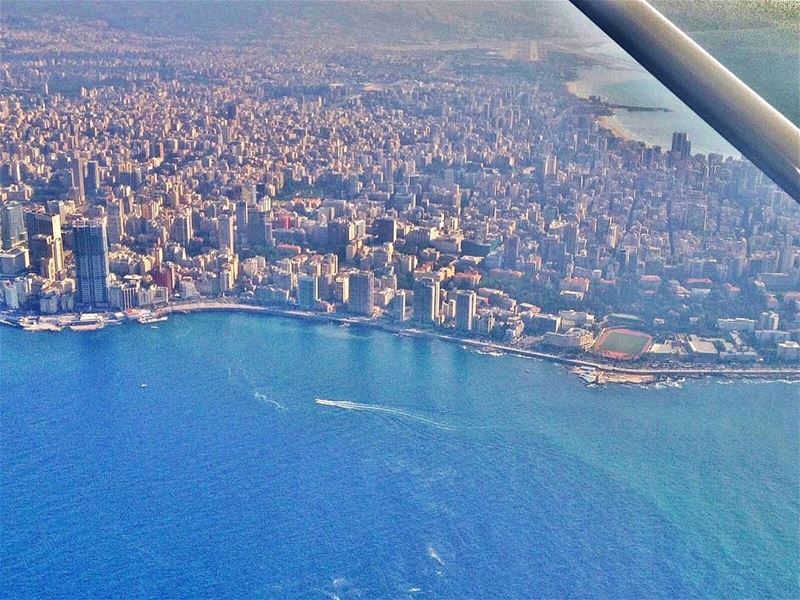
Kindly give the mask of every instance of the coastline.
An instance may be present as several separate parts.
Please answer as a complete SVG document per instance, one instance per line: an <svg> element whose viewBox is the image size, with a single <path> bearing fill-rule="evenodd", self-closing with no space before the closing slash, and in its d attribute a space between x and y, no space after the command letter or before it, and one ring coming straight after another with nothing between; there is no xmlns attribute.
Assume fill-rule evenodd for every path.
<svg viewBox="0 0 800 600"><path fill-rule="evenodd" d="M611 115L602 115L597 118L598 125L611 131L614 136L627 141L645 141L631 131L617 118L616 113ZM581 99L588 99L589 94L581 87L581 80L566 81L566 88L569 93L574 96Z"/></svg>
<svg viewBox="0 0 800 600"><path fill-rule="evenodd" d="M593 359L585 359L511 346L499 343L460 337L432 330L398 326L390 323L371 319L339 315L335 313L321 313L237 303L214 302L171 305L161 310L160 314L207 312L235 312L263 314L324 323L335 323L362 326L402 335L440 340L463 345L489 352L497 352L530 358L535 358L575 367L593 368L604 373L636 377L651 376L657 378L650 382L628 381L614 381L612 377L605 382L609 383L658 383L663 378L717 376L723 377L800 380L800 370L789 368L772 368L750 369L746 368L682 367L630 367L607 363Z"/></svg>
<svg viewBox="0 0 800 600"><path fill-rule="evenodd" d="M607 96L612 103L624 105L661 106L670 110L671 114L667 116L643 112L630 112L622 109L609 116L598 116L598 124L612 131L614 135L623 140L641 142L647 145L669 148L673 131L686 131L691 139L694 153L706 154L713 153L735 157L739 156L740 152L654 78L634 64L610 67L592 57L593 66L583 66L578 69L574 80L565 82L567 91L575 97L585 99L592 95Z"/></svg>
<svg viewBox="0 0 800 600"><path fill-rule="evenodd" d="M362 326L404 336L434 339L457 344L486 353L498 353L543 360L572 367L571 371L589 384L658 384L678 378L716 377L742 379L757 379L771 381L800 381L800 369L790 367L784 368L753 368L705 366L648 367L628 366L604 362L596 358L580 358L459 336L433 330L399 326L386 321L329 313L322 313L217 300L217 301L175 303L160 308L153 313L161 317L175 314L189 314L201 312L234 312L291 318L319 323L336 323L348 326ZM21 327L1 318L0 323L14 327ZM136 322L135 317L125 323ZM43 331L55 331L46 327Z"/></svg>

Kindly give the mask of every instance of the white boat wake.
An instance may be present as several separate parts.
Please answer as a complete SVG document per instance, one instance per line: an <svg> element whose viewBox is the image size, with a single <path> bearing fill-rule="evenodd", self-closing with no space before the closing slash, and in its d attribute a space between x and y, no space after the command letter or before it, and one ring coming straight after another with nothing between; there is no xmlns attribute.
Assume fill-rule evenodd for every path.
<svg viewBox="0 0 800 600"><path fill-rule="evenodd" d="M271 404L275 406L280 410L285 410L286 408L284 405L277 401L269 398L265 395L257 391L254 391L254 398L265 403Z"/></svg>
<svg viewBox="0 0 800 600"><path fill-rule="evenodd" d="M452 431L452 427L443 423L415 414L403 411L399 409L385 406L358 403L349 401L342 401L316 398L315 400L316 404L340 408L348 410L375 412L385 413L408 418L445 430Z"/></svg>
<svg viewBox="0 0 800 600"><path fill-rule="evenodd" d="M436 561L439 565L444 566L444 562L436 550L430 543L427 547L427 551L428 555L432 560Z"/></svg>

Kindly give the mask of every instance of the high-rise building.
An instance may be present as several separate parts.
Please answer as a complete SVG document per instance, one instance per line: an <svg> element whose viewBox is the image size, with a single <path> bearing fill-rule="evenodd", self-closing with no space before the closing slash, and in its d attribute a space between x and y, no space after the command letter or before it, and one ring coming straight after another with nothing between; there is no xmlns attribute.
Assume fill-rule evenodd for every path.
<svg viewBox="0 0 800 600"><path fill-rule="evenodd" d="M0 205L0 240L2 243L2 249L11 249L24 243L27 239L23 213L23 208L21 203L14 201Z"/></svg>
<svg viewBox="0 0 800 600"><path fill-rule="evenodd" d="M39 235L35 235L29 238L29 243L30 261L32 266L41 277L52 280L56 278L58 271L55 264L56 246L55 241L51 236Z"/></svg>
<svg viewBox="0 0 800 600"><path fill-rule="evenodd" d="M568 223L563 229L562 237L565 244L566 252L572 256L576 256L578 252L579 238L579 229L577 223Z"/></svg>
<svg viewBox="0 0 800 600"><path fill-rule="evenodd" d="M228 214L222 214L218 220L218 231L219 249L226 253L233 254L235 243L235 216Z"/></svg>
<svg viewBox="0 0 800 600"><path fill-rule="evenodd" d="M84 306L99 307L107 306L109 302L109 258L107 234L107 228L105 219L85 219L74 224L74 247L77 281L77 303Z"/></svg>
<svg viewBox="0 0 800 600"><path fill-rule="evenodd" d="M26 212L25 217L25 225L31 251L31 261L35 268L45 277L40 267L41 258L48 257L53 261L52 267L56 273L63 271L63 244L60 214L51 214L43 212ZM43 236L50 239L46 244L41 241L34 243L34 239L38 236Z"/></svg>
<svg viewBox="0 0 800 600"><path fill-rule="evenodd" d="M705 205L697 203L692 203L687 207L686 224L686 228L696 233L701 233L705 230L707 222L707 208Z"/></svg>
<svg viewBox="0 0 800 600"><path fill-rule="evenodd" d="M99 162L92 160L87 162L87 173L85 181L85 190L91 195L96 194L100 186L100 171Z"/></svg>
<svg viewBox="0 0 800 600"><path fill-rule="evenodd" d="M390 242L394 243L397 238L397 224L396 219L389 217L376 219L374 223L374 232L378 242L383 243Z"/></svg>
<svg viewBox="0 0 800 600"><path fill-rule="evenodd" d="M107 223L107 232L109 244L119 244L125 234L125 212L123 203L114 201L106 203Z"/></svg>
<svg viewBox="0 0 800 600"><path fill-rule="evenodd" d="M469 332L473 330L474 324L474 317L476 313L477 299L477 294L473 291L459 291L456 296L456 328L462 331Z"/></svg>
<svg viewBox="0 0 800 600"><path fill-rule="evenodd" d="M396 293L392 302L392 312L394 319L401 322L406 320L406 311L407 299L405 290L398 290Z"/></svg>
<svg viewBox="0 0 800 600"><path fill-rule="evenodd" d="M139 287L137 283L130 281L119 281L112 283L109 287L109 305L114 308L126 310L137 306L137 294Z"/></svg>
<svg viewBox="0 0 800 600"><path fill-rule="evenodd" d="M437 323L439 317L440 287L439 282L431 279L421 279L415 283L414 290L414 320L423 324Z"/></svg>
<svg viewBox="0 0 800 600"><path fill-rule="evenodd" d="M245 243L247 240L249 226L248 211L248 207L247 203L243 201L236 202L236 213L235 211L236 219L235 221L236 225L236 233L239 243Z"/></svg>
<svg viewBox="0 0 800 600"><path fill-rule="evenodd" d="M193 227L191 210L188 209L183 211L177 216L173 225L173 237L179 244L185 248L188 247L193 237Z"/></svg>
<svg viewBox="0 0 800 600"><path fill-rule="evenodd" d="M311 275L303 274L298 277L297 300L299 306L305 308L313 308L319 300L319 277L315 275Z"/></svg>
<svg viewBox="0 0 800 600"><path fill-rule="evenodd" d="M691 157L691 143L688 139L686 132L673 132L672 139L672 144L671 148L672 152L676 154L679 159L686 160Z"/></svg>
<svg viewBox="0 0 800 600"><path fill-rule="evenodd" d="M328 243L331 249L340 255L344 254L346 246L356 237L355 225L352 223L343 219L335 219L329 223L327 228L328 236Z"/></svg>
<svg viewBox="0 0 800 600"><path fill-rule="evenodd" d="M552 155L548 155L543 159L542 169L544 177L555 177L558 172L558 160L557 156Z"/></svg>
<svg viewBox="0 0 800 600"><path fill-rule="evenodd" d="M503 267L506 268L511 269L515 268L519 257L521 240L520 240L519 236L513 235L507 238L505 242L503 261Z"/></svg>
<svg viewBox="0 0 800 600"><path fill-rule="evenodd" d="M253 208L249 210L248 221L248 242L252 245L258 247L272 246L273 240L273 236L271 218L271 213Z"/></svg>
<svg viewBox="0 0 800 600"><path fill-rule="evenodd" d="M72 175L72 182L73 186L77 191L77 203L82 204L85 200L85 179L86 171L85 160L79 156L70 161L69 165Z"/></svg>
<svg viewBox="0 0 800 600"><path fill-rule="evenodd" d="M358 272L350 275L349 280L349 302L348 306L350 311L356 314L372 316L374 309L374 276L372 272Z"/></svg>

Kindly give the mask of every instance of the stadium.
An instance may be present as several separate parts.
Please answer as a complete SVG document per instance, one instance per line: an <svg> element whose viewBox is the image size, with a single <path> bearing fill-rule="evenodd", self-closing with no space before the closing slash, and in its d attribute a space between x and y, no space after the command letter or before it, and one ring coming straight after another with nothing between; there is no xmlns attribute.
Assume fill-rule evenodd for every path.
<svg viewBox="0 0 800 600"><path fill-rule="evenodd" d="M603 357L614 360L634 360L640 358L652 345L652 337L642 332L621 328L604 329L592 347L592 352Z"/></svg>

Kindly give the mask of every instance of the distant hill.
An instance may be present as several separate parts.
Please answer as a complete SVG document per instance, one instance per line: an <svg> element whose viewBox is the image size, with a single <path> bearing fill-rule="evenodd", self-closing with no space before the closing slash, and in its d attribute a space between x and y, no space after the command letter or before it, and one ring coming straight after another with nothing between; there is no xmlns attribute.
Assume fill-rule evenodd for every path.
<svg viewBox="0 0 800 600"><path fill-rule="evenodd" d="M331 42L392 44L440 41L445 42L494 39L529 39L533 37L556 37L591 32L591 26L565 1L526 2L522 1L494 2L470 0L454 2L404 2L398 1L352 2L236 1L109 1L83 0L64 2L24 2L3 0L4 17L12 24L33 22L48 14L85 21L100 21L115 29L160 37L194 36L204 40L233 40L272 39L290 35L311 35L325 37Z"/></svg>
<svg viewBox="0 0 800 600"><path fill-rule="evenodd" d="M354 2L246 1L115 1L77 0L68 2L0 0L0 17L11 27L34 27L54 16L109 27L118 31L162 38L183 37L209 44L259 43L307 37L332 45L391 45L499 40L508 41L538 38L579 38L586 41L606 39L602 33L565 0L417 2L393 1ZM693 36L716 57L796 123L800 123L800 4L797 0L652 0L652 4Z"/></svg>

